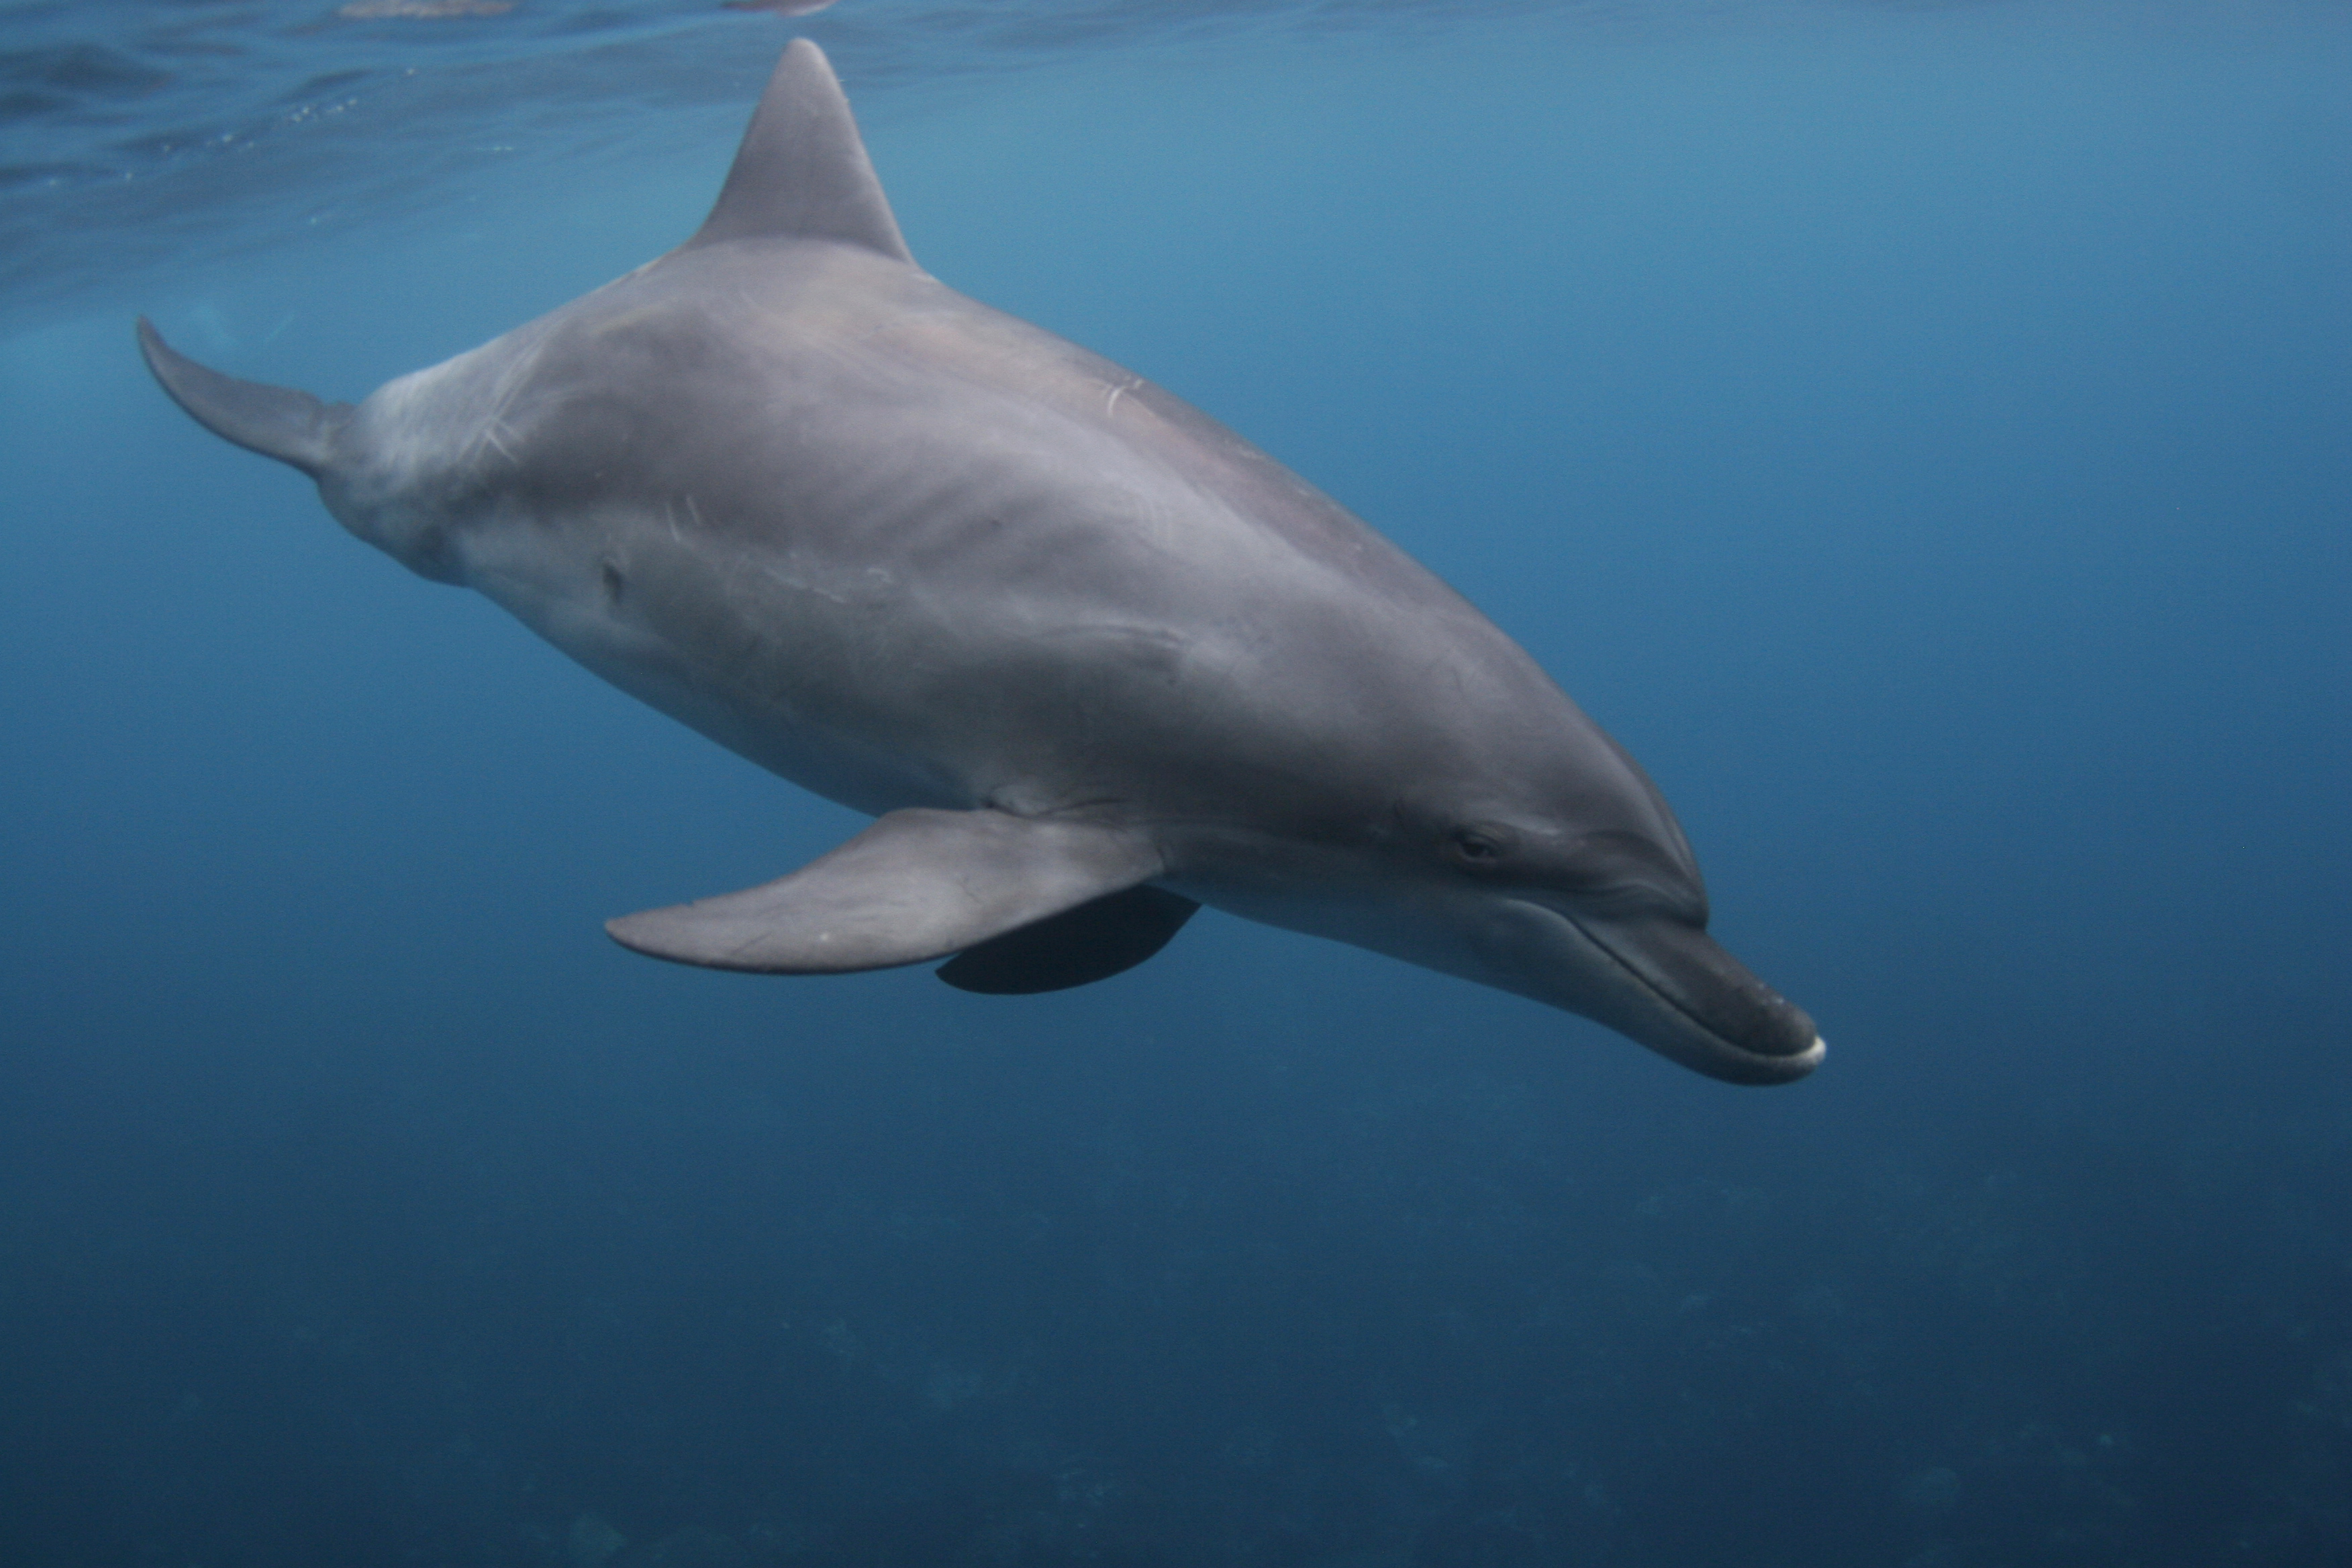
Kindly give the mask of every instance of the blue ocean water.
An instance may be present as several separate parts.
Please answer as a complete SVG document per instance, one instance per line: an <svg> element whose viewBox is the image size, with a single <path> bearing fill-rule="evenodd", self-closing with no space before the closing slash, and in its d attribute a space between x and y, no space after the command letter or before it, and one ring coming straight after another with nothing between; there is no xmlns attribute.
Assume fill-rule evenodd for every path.
<svg viewBox="0 0 2352 1568"><path fill-rule="evenodd" d="M2111 5L1155 3L971 5L852 0L795 21L667 3L347 17L330 5L121 4L0 8L0 1563L154 1568L998 1564L2008 1567L2352 1562L2352 1085L2342 999L2352 870L2352 14L2317 0ZM133 311L225 371L345 398L481 341L650 258L700 220L774 52L797 31L833 53L915 254L942 280L1110 354L1236 426L1428 563L1523 642L1658 778L1700 853L1724 941L1822 1022L1830 1059L1794 1088L1730 1089L1556 1011L1212 911L1132 974L1036 999L966 996L917 971L795 982L667 968L614 948L601 919L778 875L859 825L585 676L478 598L421 582L341 532L300 479L197 430L150 383L130 342Z"/></svg>

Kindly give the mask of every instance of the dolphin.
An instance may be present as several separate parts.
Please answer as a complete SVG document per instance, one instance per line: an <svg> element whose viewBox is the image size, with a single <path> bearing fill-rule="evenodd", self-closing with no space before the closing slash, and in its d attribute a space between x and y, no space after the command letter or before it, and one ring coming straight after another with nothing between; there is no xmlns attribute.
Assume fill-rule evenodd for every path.
<svg viewBox="0 0 2352 1568"><path fill-rule="evenodd" d="M1814 1025L1706 935L1708 904L1693 851L1652 780L1513 641L1432 573L1240 437L1139 375L948 289L913 262L826 58L805 39L783 51L708 220L681 247L535 321L348 405L222 375L177 354L142 318L138 341L163 389L211 432L306 473L342 526L430 580L476 587L587 668L784 778L877 819L838 847L776 881L608 922L625 947L680 963L772 973L845 973L943 960L941 979L977 993L1037 993L1105 979L1157 952L1201 905L1355 944L1588 1016L1702 1074L1757 1085L1801 1079L1824 1056Z"/></svg>

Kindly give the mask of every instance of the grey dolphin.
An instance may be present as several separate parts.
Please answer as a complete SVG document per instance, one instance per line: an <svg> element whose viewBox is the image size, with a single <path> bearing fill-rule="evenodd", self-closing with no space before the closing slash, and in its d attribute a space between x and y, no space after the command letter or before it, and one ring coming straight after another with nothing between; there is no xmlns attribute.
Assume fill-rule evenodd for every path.
<svg viewBox="0 0 2352 1568"><path fill-rule="evenodd" d="M824 56L804 39L786 48L707 223L677 251L478 349L387 384L354 407L226 377L177 355L142 319L139 341L163 389L215 434L305 471L342 525L430 579L477 587L588 668L776 773L879 819L837 849L765 886L610 921L623 945L676 962L777 973L841 973L945 959L941 978L975 992L1036 992L1101 979L1150 957L1202 902L1265 922L1345 941L1588 1016L1698 1071L1741 1083L1791 1081L1822 1059L1814 1026L1706 935L1707 904L1692 851L1654 784L1507 637L1391 543L1228 429L1114 363L951 291L913 263Z"/></svg>

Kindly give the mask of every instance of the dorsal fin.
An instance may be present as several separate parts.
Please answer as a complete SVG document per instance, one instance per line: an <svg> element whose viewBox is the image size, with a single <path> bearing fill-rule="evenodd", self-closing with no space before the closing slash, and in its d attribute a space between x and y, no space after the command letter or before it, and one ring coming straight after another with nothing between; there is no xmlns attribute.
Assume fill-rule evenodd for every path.
<svg viewBox="0 0 2352 1568"><path fill-rule="evenodd" d="M682 249L733 239L761 237L820 238L856 245L904 262L912 260L864 147L842 89L824 54L814 42L798 38L787 47L764 91L720 194L704 225Z"/></svg>

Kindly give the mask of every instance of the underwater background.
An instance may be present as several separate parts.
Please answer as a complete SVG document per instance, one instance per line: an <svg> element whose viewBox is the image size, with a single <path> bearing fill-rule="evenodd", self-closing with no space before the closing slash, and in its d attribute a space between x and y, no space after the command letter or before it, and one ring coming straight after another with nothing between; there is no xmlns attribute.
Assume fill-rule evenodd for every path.
<svg viewBox="0 0 2352 1568"><path fill-rule="evenodd" d="M0 1536L22 1568L712 1568L906 1564L1930 1567L2352 1563L2352 8L2323 0L1963 4L853 1L789 22L696 4L0 4ZM614 947L599 921L780 875L859 825L597 683L478 597L425 584L341 532L301 478L205 435L149 382L131 342L134 311L220 369L343 399L482 341L656 256L700 221L775 52L797 30L832 52L916 257L945 282L1104 352L1234 426L1426 562L1517 636L1660 782L1700 854L1725 943L1822 1022L1829 1060L1790 1089L1730 1089L1562 1013L1211 910L1149 965L1090 989L1024 1000L964 995L916 971L798 982L673 969Z"/></svg>

